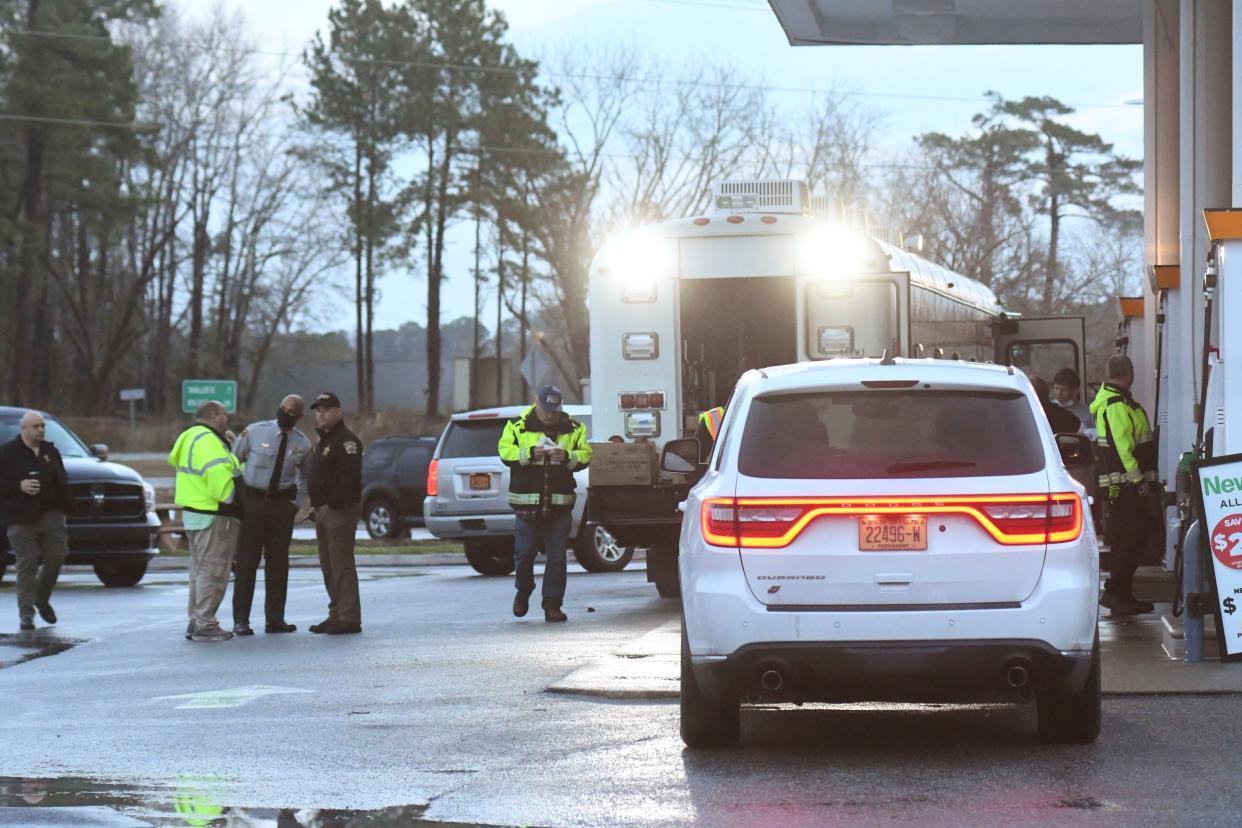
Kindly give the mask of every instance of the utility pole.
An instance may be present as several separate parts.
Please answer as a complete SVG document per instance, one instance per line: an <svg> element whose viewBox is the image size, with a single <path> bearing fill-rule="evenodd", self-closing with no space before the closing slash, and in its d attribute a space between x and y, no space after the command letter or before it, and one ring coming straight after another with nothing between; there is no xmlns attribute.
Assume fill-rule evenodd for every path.
<svg viewBox="0 0 1242 828"><path fill-rule="evenodd" d="M475 183L474 204L475 231L474 248L474 294L473 343L471 375L473 377L475 365L480 357L480 288L481 276L480 272L481 230L481 212L479 200L479 169L477 165L473 175ZM471 396L473 404L473 394Z"/></svg>
<svg viewBox="0 0 1242 828"><path fill-rule="evenodd" d="M497 215L498 235L498 256L497 275L498 279L497 308L495 343L496 357L496 399L498 405L502 403L503 386L502 359L502 316L505 284L504 277L504 265L505 247L504 224L503 216Z"/></svg>
<svg viewBox="0 0 1242 828"><path fill-rule="evenodd" d="M519 364L524 364L527 353L528 324L527 317L527 291L529 271L529 234L524 231L522 241L522 263L520 291L519 322ZM522 401L529 399L529 386L524 375L522 381Z"/></svg>

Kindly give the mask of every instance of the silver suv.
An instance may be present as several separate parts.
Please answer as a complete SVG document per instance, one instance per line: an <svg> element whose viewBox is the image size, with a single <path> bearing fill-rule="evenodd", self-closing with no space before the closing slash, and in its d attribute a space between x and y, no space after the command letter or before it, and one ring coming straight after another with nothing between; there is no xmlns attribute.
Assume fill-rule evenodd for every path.
<svg viewBox="0 0 1242 828"><path fill-rule="evenodd" d="M520 416L528 406L509 406L454 414L438 443L428 473L427 496L424 501L425 526L436 538L464 540L466 560L482 575L505 575L514 570L514 514L508 503L509 470L498 458L498 444L507 422ZM577 498L573 511L571 535L575 558L587 572L613 572L623 570L633 556L633 548L620 547L604 528L583 523L587 494L587 469L575 474ZM590 430L591 407L566 405L565 412Z"/></svg>

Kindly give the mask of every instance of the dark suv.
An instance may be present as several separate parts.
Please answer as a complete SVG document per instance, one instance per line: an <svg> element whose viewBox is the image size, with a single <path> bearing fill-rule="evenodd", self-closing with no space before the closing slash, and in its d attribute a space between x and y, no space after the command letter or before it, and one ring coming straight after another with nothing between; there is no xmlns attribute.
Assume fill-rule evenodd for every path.
<svg viewBox="0 0 1242 828"><path fill-rule="evenodd" d="M423 501L426 495L428 468L437 442L437 438L395 435L378 439L366 446L363 459L362 480L362 515L371 538L395 538L404 536L410 526L423 526Z"/></svg>
<svg viewBox="0 0 1242 828"><path fill-rule="evenodd" d="M155 512L155 491L137 472L125 466L106 462L107 447L102 445L88 446L54 417L43 413L46 423L45 439L54 444L62 456L71 490L72 510L67 516L68 538L67 564L90 564L106 586L131 586L137 584L145 574L149 560L158 552L158 533L160 522ZM20 432L20 419L28 409L0 406L0 443L12 441ZM0 577L8 564L16 563L5 532L0 531Z"/></svg>

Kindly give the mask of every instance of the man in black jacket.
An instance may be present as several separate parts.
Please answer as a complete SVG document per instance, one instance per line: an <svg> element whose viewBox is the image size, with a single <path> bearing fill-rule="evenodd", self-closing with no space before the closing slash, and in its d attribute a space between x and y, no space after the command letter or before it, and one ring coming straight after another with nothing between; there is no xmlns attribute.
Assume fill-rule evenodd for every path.
<svg viewBox="0 0 1242 828"><path fill-rule="evenodd" d="M55 446L44 440L45 420L38 412L28 411L22 416L19 435L0 448L0 509L5 517L8 540L16 558L17 599L22 630L33 630L35 609L46 623L55 625L57 618L49 601L67 552L66 515L70 507L70 489L62 458Z"/></svg>
<svg viewBox="0 0 1242 828"><path fill-rule="evenodd" d="M1062 407L1052 402L1049 397L1049 387L1046 381L1036 375L1031 375L1030 381L1040 402L1042 408L1052 427L1054 434L1068 433L1073 434L1081 432L1082 422L1070 409Z"/></svg>
<svg viewBox="0 0 1242 828"><path fill-rule="evenodd" d="M360 513L362 444L358 437L344 425L339 397L325 391L310 406L315 415L319 441L313 451L308 482L308 492L314 515L321 568L329 599L329 614L324 621L309 628L312 633L349 634L361 632L359 588L354 555L355 535Z"/></svg>

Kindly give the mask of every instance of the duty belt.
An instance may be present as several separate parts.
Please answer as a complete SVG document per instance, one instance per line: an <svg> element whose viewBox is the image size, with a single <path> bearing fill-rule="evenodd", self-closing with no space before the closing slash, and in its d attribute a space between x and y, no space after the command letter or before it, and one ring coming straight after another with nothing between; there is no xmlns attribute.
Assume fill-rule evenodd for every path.
<svg viewBox="0 0 1242 828"><path fill-rule="evenodd" d="M296 487L288 487L288 488L277 490L273 495L272 499L283 499L294 500L296 497ZM262 499L267 499L267 492L265 489L253 487L248 485L245 488L247 496Z"/></svg>

